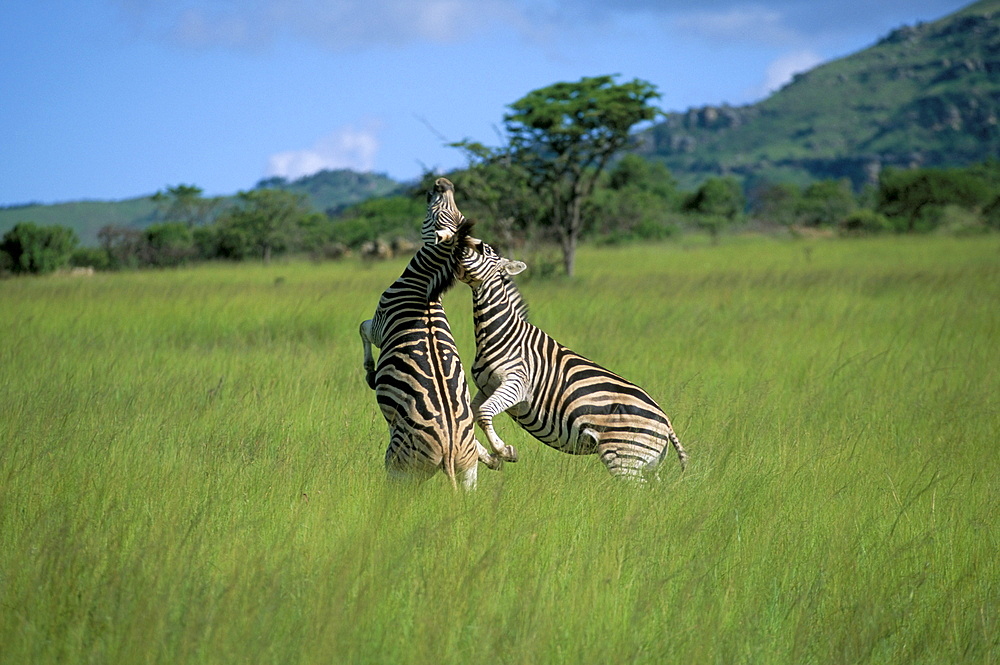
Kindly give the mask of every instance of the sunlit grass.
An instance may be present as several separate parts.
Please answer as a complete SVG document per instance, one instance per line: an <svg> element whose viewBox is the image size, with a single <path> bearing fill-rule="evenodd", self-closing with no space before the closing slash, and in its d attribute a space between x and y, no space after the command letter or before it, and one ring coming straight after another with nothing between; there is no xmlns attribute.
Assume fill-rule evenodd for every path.
<svg viewBox="0 0 1000 665"><path fill-rule="evenodd" d="M521 461L496 474L482 467L475 496L455 496L441 475L416 489L386 487L382 463L387 431L362 376L357 328L403 263L199 267L178 271L1 281L0 412L0 662L90 662L183 663L470 662L996 662L1000 651L998 399L1000 392L1000 240L918 238L802 243L737 238L718 247L675 244L580 251L577 280L524 283L533 320L564 343L644 386L666 409L692 458L683 476L672 459L661 485L636 490L614 484L596 458L556 454L500 419L500 434L520 449ZM459 284L444 301L467 364L473 356L468 290Z"/></svg>

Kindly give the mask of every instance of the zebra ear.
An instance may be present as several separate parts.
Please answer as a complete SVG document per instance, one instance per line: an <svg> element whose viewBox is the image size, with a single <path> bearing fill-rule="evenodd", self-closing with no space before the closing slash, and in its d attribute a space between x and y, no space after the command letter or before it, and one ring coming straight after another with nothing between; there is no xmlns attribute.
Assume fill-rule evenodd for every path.
<svg viewBox="0 0 1000 665"><path fill-rule="evenodd" d="M503 258L501 260L501 267L507 274L512 276L520 273L527 269L527 265L520 261Z"/></svg>

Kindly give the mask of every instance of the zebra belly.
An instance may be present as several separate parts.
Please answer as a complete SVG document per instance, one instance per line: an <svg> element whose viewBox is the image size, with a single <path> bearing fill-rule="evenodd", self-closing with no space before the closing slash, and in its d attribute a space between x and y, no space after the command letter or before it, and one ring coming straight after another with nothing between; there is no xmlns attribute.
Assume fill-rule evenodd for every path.
<svg viewBox="0 0 1000 665"><path fill-rule="evenodd" d="M571 454L595 454L603 447L612 447L629 450L629 454L648 462L655 460L669 442L665 420L661 422L655 413L648 413L620 404L603 404L594 403L576 407L571 413L561 414L540 409L538 405L530 405L521 413L508 412L512 419L536 439L557 450Z"/></svg>

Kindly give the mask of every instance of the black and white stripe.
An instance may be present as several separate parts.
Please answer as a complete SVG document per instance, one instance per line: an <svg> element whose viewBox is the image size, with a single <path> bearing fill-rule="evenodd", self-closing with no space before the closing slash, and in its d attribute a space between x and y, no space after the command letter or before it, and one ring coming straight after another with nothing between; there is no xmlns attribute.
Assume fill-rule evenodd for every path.
<svg viewBox="0 0 1000 665"><path fill-rule="evenodd" d="M479 460L494 468L500 465L476 440L468 387L456 345L440 297L453 283L459 252L470 227L466 222L453 233L443 235L441 243L420 247L402 274L382 295L373 318L361 323L360 332L364 349L364 367L368 384L375 391L378 404L389 427L390 439L385 458L386 467L391 476L425 480L441 469L455 487L475 488ZM377 365L372 354L372 344L380 348Z"/></svg>
<svg viewBox="0 0 1000 665"><path fill-rule="evenodd" d="M455 233L460 225L465 221L464 215L458 210L454 196L454 185L444 177L436 179L433 190L428 193L428 202L427 213L421 228L421 239L423 244L428 245L436 244L445 240Z"/></svg>
<svg viewBox="0 0 1000 665"><path fill-rule="evenodd" d="M471 371L479 390L472 402L477 421L495 452L502 452L506 446L493 429L493 418L505 411L527 432L550 447L571 454L597 454L613 476L644 478L649 471L655 472L669 444L674 447L683 469L688 457L663 410L643 389L564 346L527 321L527 308L511 277L525 269L525 264L500 257L488 244L469 237L462 252L456 276L472 288L477 357Z"/></svg>

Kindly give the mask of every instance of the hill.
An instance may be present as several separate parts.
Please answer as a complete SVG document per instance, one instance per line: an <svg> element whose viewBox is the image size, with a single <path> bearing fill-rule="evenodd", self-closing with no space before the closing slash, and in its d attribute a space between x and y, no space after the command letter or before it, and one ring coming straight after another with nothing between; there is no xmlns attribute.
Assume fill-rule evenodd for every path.
<svg viewBox="0 0 1000 665"><path fill-rule="evenodd" d="M271 178L258 182L255 188L272 188L283 189L305 195L309 204L316 209L329 213L336 213L346 207L371 198L386 196L402 191L403 185L381 174L356 172L344 169L342 170L324 170L312 175L303 177L290 182L283 178Z"/></svg>
<svg viewBox="0 0 1000 665"><path fill-rule="evenodd" d="M885 166L959 166L1000 156L1000 0L982 0L940 20L898 28L871 47L796 76L789 84L759 103L739 107L709 106L668 114L665 121L641 134L640 154L662 160L678 177L687 187L711 175L732 174L743 177L750 187L758 180L804 182L818 178L849 178L857 186L873 181Z"/></svg>
<svg viewBox="0 0 1000 665"><path fill-rule="evenodd" d="M19 222L32 222L41 226L60 225L74 229L84 246L96 246L98 242L97 233L103 226L112 225L133 228L142 228L163 220L161 212L149 196L117 201L80 201L48 205L32 204L0 208L0 236ZM345 207L374 197L385 196L399 191L403 186L384 175L343 170L323 171L291 181L281 178L273 178L260 181L254 188L277 188L304 194L309 205L320 211L335 212ZM235 197L223 197L222 210Z"/></svg>
<svg viewBox="0 0 1000 665"><path fill-rule="evenodd" d="M0 208L0 236L20 222L32 222L40 226L58 225L72 228L77 234L83 246L94 246L98 244L97 234L100 229L108 225L142 228L159 220L158 209L149 196L119 201L80 201L47 205L43 204L32 204Z"/></svg>

